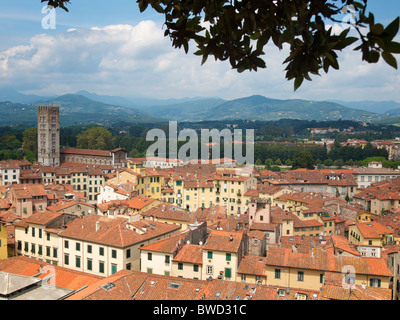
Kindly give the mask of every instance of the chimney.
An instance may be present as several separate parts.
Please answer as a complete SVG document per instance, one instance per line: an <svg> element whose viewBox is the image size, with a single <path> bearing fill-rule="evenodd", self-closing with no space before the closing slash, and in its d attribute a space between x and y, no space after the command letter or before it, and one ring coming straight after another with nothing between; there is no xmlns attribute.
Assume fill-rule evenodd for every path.
<svg viewBox="0 0 400 320"><path fill-rule="evenodd" d="M233 241L233 238L232 233L229 238L230 241Z"/></svg>
<svg viewBox="0 0 400 320"><path fill-rule="evenodd" d="M96 232L100 230L100 221L96 221Z"/></svg>

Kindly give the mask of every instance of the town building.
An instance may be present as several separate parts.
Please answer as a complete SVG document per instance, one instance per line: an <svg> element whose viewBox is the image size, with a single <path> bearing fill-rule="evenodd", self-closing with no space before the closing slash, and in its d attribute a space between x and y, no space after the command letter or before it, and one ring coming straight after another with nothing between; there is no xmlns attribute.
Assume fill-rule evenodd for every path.
<svg viewBox="0 0 400 320"><path fill-rule="evenodd" d="M38 109L38 162L46 166L51 166L58 167L60 164L60 128L59 107L39 106Z"/></svg>

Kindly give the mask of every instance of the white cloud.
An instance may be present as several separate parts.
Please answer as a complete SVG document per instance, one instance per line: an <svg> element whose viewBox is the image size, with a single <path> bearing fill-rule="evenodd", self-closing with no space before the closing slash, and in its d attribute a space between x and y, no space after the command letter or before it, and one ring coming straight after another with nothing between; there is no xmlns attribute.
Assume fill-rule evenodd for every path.
<svg viewBox="0 0 400 320"><path fill-rule="evenodd" d="M369 99L378 100L394 99L400 101L398 89L400 85L399 73L383 63L372 65L361 62L361 53L347 50L340 55L340 71L331 70L328 75L324 74L320 77L314 77L312 82L305 81L302 87L294 94L293 83L286 81L283 62L288 53L288 48L280 51L271 44L265 48L267 69L261 69L257 72L238 73L232 69L227 61L215 62L212 56L201 67L201 57L183 53L183 49L173 49L169 38L164 38L162 28L153 21L147 20L134 26L126 24L86 29L71 29L67 31L36 35L30 39L29 45L14 47L0 53L0 86L12 86L21 91L45 95L61 94L85 90L102 94L128 96L146 96L156 98L175 98L195 96L219 96L226 99L230 99L259 94L274 98L298 98L320 100L330 99L357 100ZM340 32L339 25L334 32ZM193 42L191 50L195 51Z"/></svg>

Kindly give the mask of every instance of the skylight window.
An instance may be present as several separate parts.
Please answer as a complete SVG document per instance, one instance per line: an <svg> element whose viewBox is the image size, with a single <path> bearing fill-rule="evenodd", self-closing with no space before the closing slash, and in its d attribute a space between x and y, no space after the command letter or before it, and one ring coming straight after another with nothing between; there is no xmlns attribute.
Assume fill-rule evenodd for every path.
<svg viewBox="0 0 400 320"><path fill-rule="evenodd" d="M181 283L171 282L168 287L169 288L175 289L179 289L181 285Z"/></svg>

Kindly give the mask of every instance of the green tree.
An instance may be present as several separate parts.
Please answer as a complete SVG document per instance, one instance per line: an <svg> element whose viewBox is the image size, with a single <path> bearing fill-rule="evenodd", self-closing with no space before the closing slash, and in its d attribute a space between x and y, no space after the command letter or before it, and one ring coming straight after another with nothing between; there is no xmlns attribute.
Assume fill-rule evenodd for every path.
<svg viewBox="0 0 400 320"><path fill-rule="evenodd" d="M275 165L273 165L270 170L273 172L280 172L281 170L279 166Z"/></svg>
<svg viewBox="0 0 400 320"><path fill-rule="evenodd" d="M128 157L133 158L138 157L139 152L138 151L137 149L133 149L129 152Z"/></svg>
<svg viewBox="0 0 400 320"><path fill-rule="evenodd" d="M111 132L103 127L95 127L87 130L83 132L77 136L77 147L83 149L107 150L113 149L113 138Z"/></svg>
<svg viewBox="0 0 400 320"><path fill-rule="evenodd" d="M23 151L25 155L31 154L30 155L30 159L37 159L38 149L38 132L37 127L33 127L33 128L28 129L23 132Z"/></svg>
<svg viewBox="0 0 400 320"><path fill-rule="evenodd" d="M332 166L334 164L332 159L329 158L324 161L324 165L330 167L328 166Z"/></svg>
<svg viewBox="0 0 400 320"><path fill-rule="evenodd" d="M273 163L273 160L271 159L266 159L265 162L265 168L266 170L270 170Z"/></svg>
<svg viewBox="0 0 400 320"><path fill-rule="evenodd" d="M295 154L292 161L292 169L305 168L310 169L314 169L314 160L310 152L302 151Z"/></svg>
<svg viewBox="0 0 400 320"><path fill-rule="evenodd" d="M334 165L339 168L343 168L341 167L345 164L344 163L342 159L338 159L334 161Z"/></svg>
<svg viewBox="0 0 400 320"><path fill-rule="evenodd" d="M170 38L175 48L184 48L185 52L189 52L189 41L195 41L198 49L194 54L202 56L202 65L210 55L221 61L228 60L233 68L240 72L262 68L266 68L264 47L271 42L281 50L285 44L290 48L289 56L282 62L286 65L286 79L293 80L295 90L301 85L304 79L311 81L310 75L320 75L321 70L327 73L330 68L339 69L338 56L339 52L359 41L354 50L360 51L362 60L371 63L377 63L382 58L391 66L397 69L397 62L393 54L400 54L400 44L393 40L399 29L399 18L397 18L386 27L376 22L372 12L367 11L367 1L340 0L336 1L324 0L313 0L241 1L222 0L218 1L168 0L137 0L140 11L144 11L150 6L165 17L165 35ZM337 35L332 33L332 28L326 26L335 22L344 23L343 14L350 12L356 21L348 22L349 27ZM67 11L68 0L40 0L56 7L60 7ZM357 37L350 36L350 24L355 28Z"/></svg>

